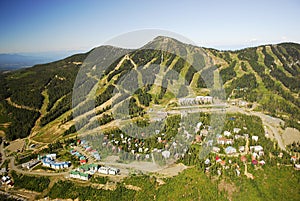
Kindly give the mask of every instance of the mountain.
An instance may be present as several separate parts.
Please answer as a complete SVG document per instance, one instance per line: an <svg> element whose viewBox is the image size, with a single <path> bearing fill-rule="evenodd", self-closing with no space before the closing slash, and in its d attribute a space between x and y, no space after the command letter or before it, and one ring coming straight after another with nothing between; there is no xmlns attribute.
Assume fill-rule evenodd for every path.
<svg viewBox="0 0 300 201"><path fill-rule="evenodd" d="M28 56L17 54L0 54L0 70L13 70L21 68L30 67L37 64L49 62L49 59L44 58L42 57Z"/></svg>
<svg viewBox="0 0 300 201"><path fill-rule="evenodd" d="M0 71L4 71L15 70L17 69L31 67L38 64L48 63L50 62L59 60L68 56L74 54L79 51L72 50L74 51L60 51L44 52L36 53L34 52L30 53L10 54L0 54Z"/></svg>
<svg viewBox="0 0 300 201"><path fill-rule="evenodd" d="M36 192L33 200L48 198L54 199L105 200L247 200L299 200L298 186L300 178L298 166L299 162L300 122L299 88L300 74L300 44L286 43L248 48L236 51L223 51L186 44L172 38L160 36L138 49L126 49L110 46L100 46L86 53L74 55L58 61L9 72L0 73L0 136L4 136L11 144L5 148L1 145L2 167L8 166L15 185L14 191L25 189ZM57 161L71 161L72 166L65 170L54 170L39 164L30 170L21 169L20 165L50 153L56 153ZM96 164L120 169L122 175L110 176L92 175L89 181L78 181L65 175L84 174L75 172L79 169L84 172ZM88 157L88 164L79 167L80 162L72 152ZM93 157L95 153L101 154L101 162L95 161Z"/></svg>
<svg viewBox="0 0 300 201"><path fill-rule="evenodd" d="M12 140L21 137L26 137L31 133L36 136L35 140L48 142L50 136L62 137L74 125L73 116L75 112L78 117L88 116L86 130L92 129L96 126L95 122L89 120L95 116L101 119L103 112L112 112L111 107L119 103L129 101L136 109L128 111L135 117L143 114L154 103L166 107L177 97L185 97L187 90L191 90L197 95L209 95L218 81L224 83L224 99L235 100L241 99L250 103L250 107L268 114L282 118L286 122L285 126L299 128L300 110L299 92L300 82L300 44L286 43L248 48L236 51L221 51L209 48L202 48L180 42L171 38L160 36L151 41L140 49L134 50L123 49L110 46L102 46L94 49L87 53L74 55L65 59L7 73L1 75L0 103L1 123L9 123L8 125L0 128L6 132L7 138ZM186 81L177 92L182 94L173 95L165 89L172 88L170 82L175 77L182 76ZM94 100L85 100L86 96L95 87ZM136 90L136 83L145 84L140 91L132 91L126 95L125 91ZM88 115L92 106L98 110L94 116ZM121 90L125 95L122 100L115 99ZM72 103L72 93L75 110L71 113ZM86 66L84 71L79 69L83 62ZM151 65L158 65L152 68L142 67ZM219 71L219 76L214 76L215 71ZM159 66L165 66L162 71ZM82 83L78 82L80 75ZM74 101L74 94L78 96ZM74 86L77 91L72 91ZM128 83L125 79L131 79ZM95 88L96 84L100 85Z"/></svg>

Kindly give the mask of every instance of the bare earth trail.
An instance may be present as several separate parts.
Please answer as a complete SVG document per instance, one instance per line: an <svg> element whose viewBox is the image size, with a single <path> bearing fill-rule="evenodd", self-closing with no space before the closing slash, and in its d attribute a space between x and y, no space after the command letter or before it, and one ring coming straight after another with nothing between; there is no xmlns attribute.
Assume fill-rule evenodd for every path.
<svg viewBox="0 0 300 201"><path fill-rule="evenodd" d="M40 129L40 122L42 118L47 112L47 108L49 101L49 97L47 91L47 89L46 89L40 94L42 94L44 98L42 107L41 108L39 111L41 115L40 116L36 121L34 127L32 128L30 136L28 138L29 140L37 134L39 129Z"/></svg>
<svg viewBox="0 0 300 201"><path fill-rule="evenodd" d="M29 110L34 111L40 111L38 109L29 107L28 106L20 105L16 103L12 102L11 98L10 97L6 99L9 104L17 108Z"/></svg>

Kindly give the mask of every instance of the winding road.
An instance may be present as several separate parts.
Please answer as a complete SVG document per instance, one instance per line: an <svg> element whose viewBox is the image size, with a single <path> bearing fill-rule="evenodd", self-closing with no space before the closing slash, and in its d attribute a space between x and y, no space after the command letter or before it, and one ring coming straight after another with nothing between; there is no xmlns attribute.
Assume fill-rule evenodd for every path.
<svg viewBox="0 0 300 201"><path fill-rule="evenodd" d="M226 109L227 112L237 112L242 113L248 115L252 115L257 116L261 118L264 126L266 126L268 133L272 133L274 138L277 140L279 146L282 150L286 150L280 132L282 133L283 131L280 126L280 124L284 124L284 121L278 118L272 117L263 113L250 110L246 110L245 108L241 108L236 106L231 106Z"/></svg>

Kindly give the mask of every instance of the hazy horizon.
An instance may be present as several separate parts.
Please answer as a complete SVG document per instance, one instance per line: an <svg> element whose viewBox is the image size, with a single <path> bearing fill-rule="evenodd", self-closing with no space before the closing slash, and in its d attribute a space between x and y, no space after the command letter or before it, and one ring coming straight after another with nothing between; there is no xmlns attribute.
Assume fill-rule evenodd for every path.
<svg viewBox="0 0 300 201"><path fill-rule="evenodd" d="M0 1L1 10L0 19L1 30L0 35L0 53L28 53L88 50L101 45L110 39L121 34L137 30L150 29L159 29L166 30L180 34L194 41L197 46L226 50L232 50L241 49L245 47L284 42L300 43L300 29L296 20L300 18L299 8L300 2L294 0L286 1L253 1L240 3L240 1L220 2L192 1L184 2L162 1L141 2L133 0L129 2L121 1L106 2L100 1L74 1L70 2L57 0L51 1L37 1L31 0L19 1Z"/></svg>

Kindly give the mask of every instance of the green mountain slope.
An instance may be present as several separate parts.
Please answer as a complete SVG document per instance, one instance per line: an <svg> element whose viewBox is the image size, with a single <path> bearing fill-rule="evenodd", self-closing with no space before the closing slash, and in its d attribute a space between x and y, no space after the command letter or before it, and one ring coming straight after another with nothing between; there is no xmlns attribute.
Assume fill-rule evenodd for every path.
<svg viewBox="0 0 300 201"><path fill-rule="evenodd" d="M35 140L48 142L74 131L74 122L71 109L74 83L82 63L88 63L90 67L87 72L81 74L83 83L79 83L76 90L83 90L78 92L79 96L73 104L77 116L86 131L91 130L97 126L112 123L111 110L119 109L122 113L121 103L129 103L129 114L132 119L144 116L149 106L158 105L165 107L173 103L176 97L184 97L187 90L191 90L197 95L208 95L213 87L222 80L223 81L227 99L242 99L254 104L256 109L284 119L287 126L299 128L300 110L299 92L300 82L300 44L284 43L276 45L267 45L235 51L221 51L207 48L203 49L191 45L185 44L173 39L164 37L158 37L139 50L129 50L108 46L102 46L84 54L75 55L59 61L47 64L37 65L31 68L15 71L0 75L0 129L5 131L7 138L11 140L25 137L32 134ZM175 93L165 89L172 88L172 81L180 77L184 78L186 85L182 87ZM110 54L119 55L118 59L106 68L101 64L102 60L96 57L100 55L109 58ZM125 91L131 90L128 86L135 88L138 84L143 85L141 89L132 91L125 97L117 97L121 93L126 96ZM94 98L85 98L96 85ZM203 55L209 55L210 60L196 56L201 50ZM168 49L174 49L177 54L169 53ZM181 58L177 55L189 55L189 58ZM93 103L96 108L95 113L91 113ZM150 65L157 65L153 68L146 68ZM217 70L221 76L214 76ZM199 66L191 66L194 61ZM151 50L154 48L159 48L164 50ZM210 78L205 81L203 77Z"/></svg>

